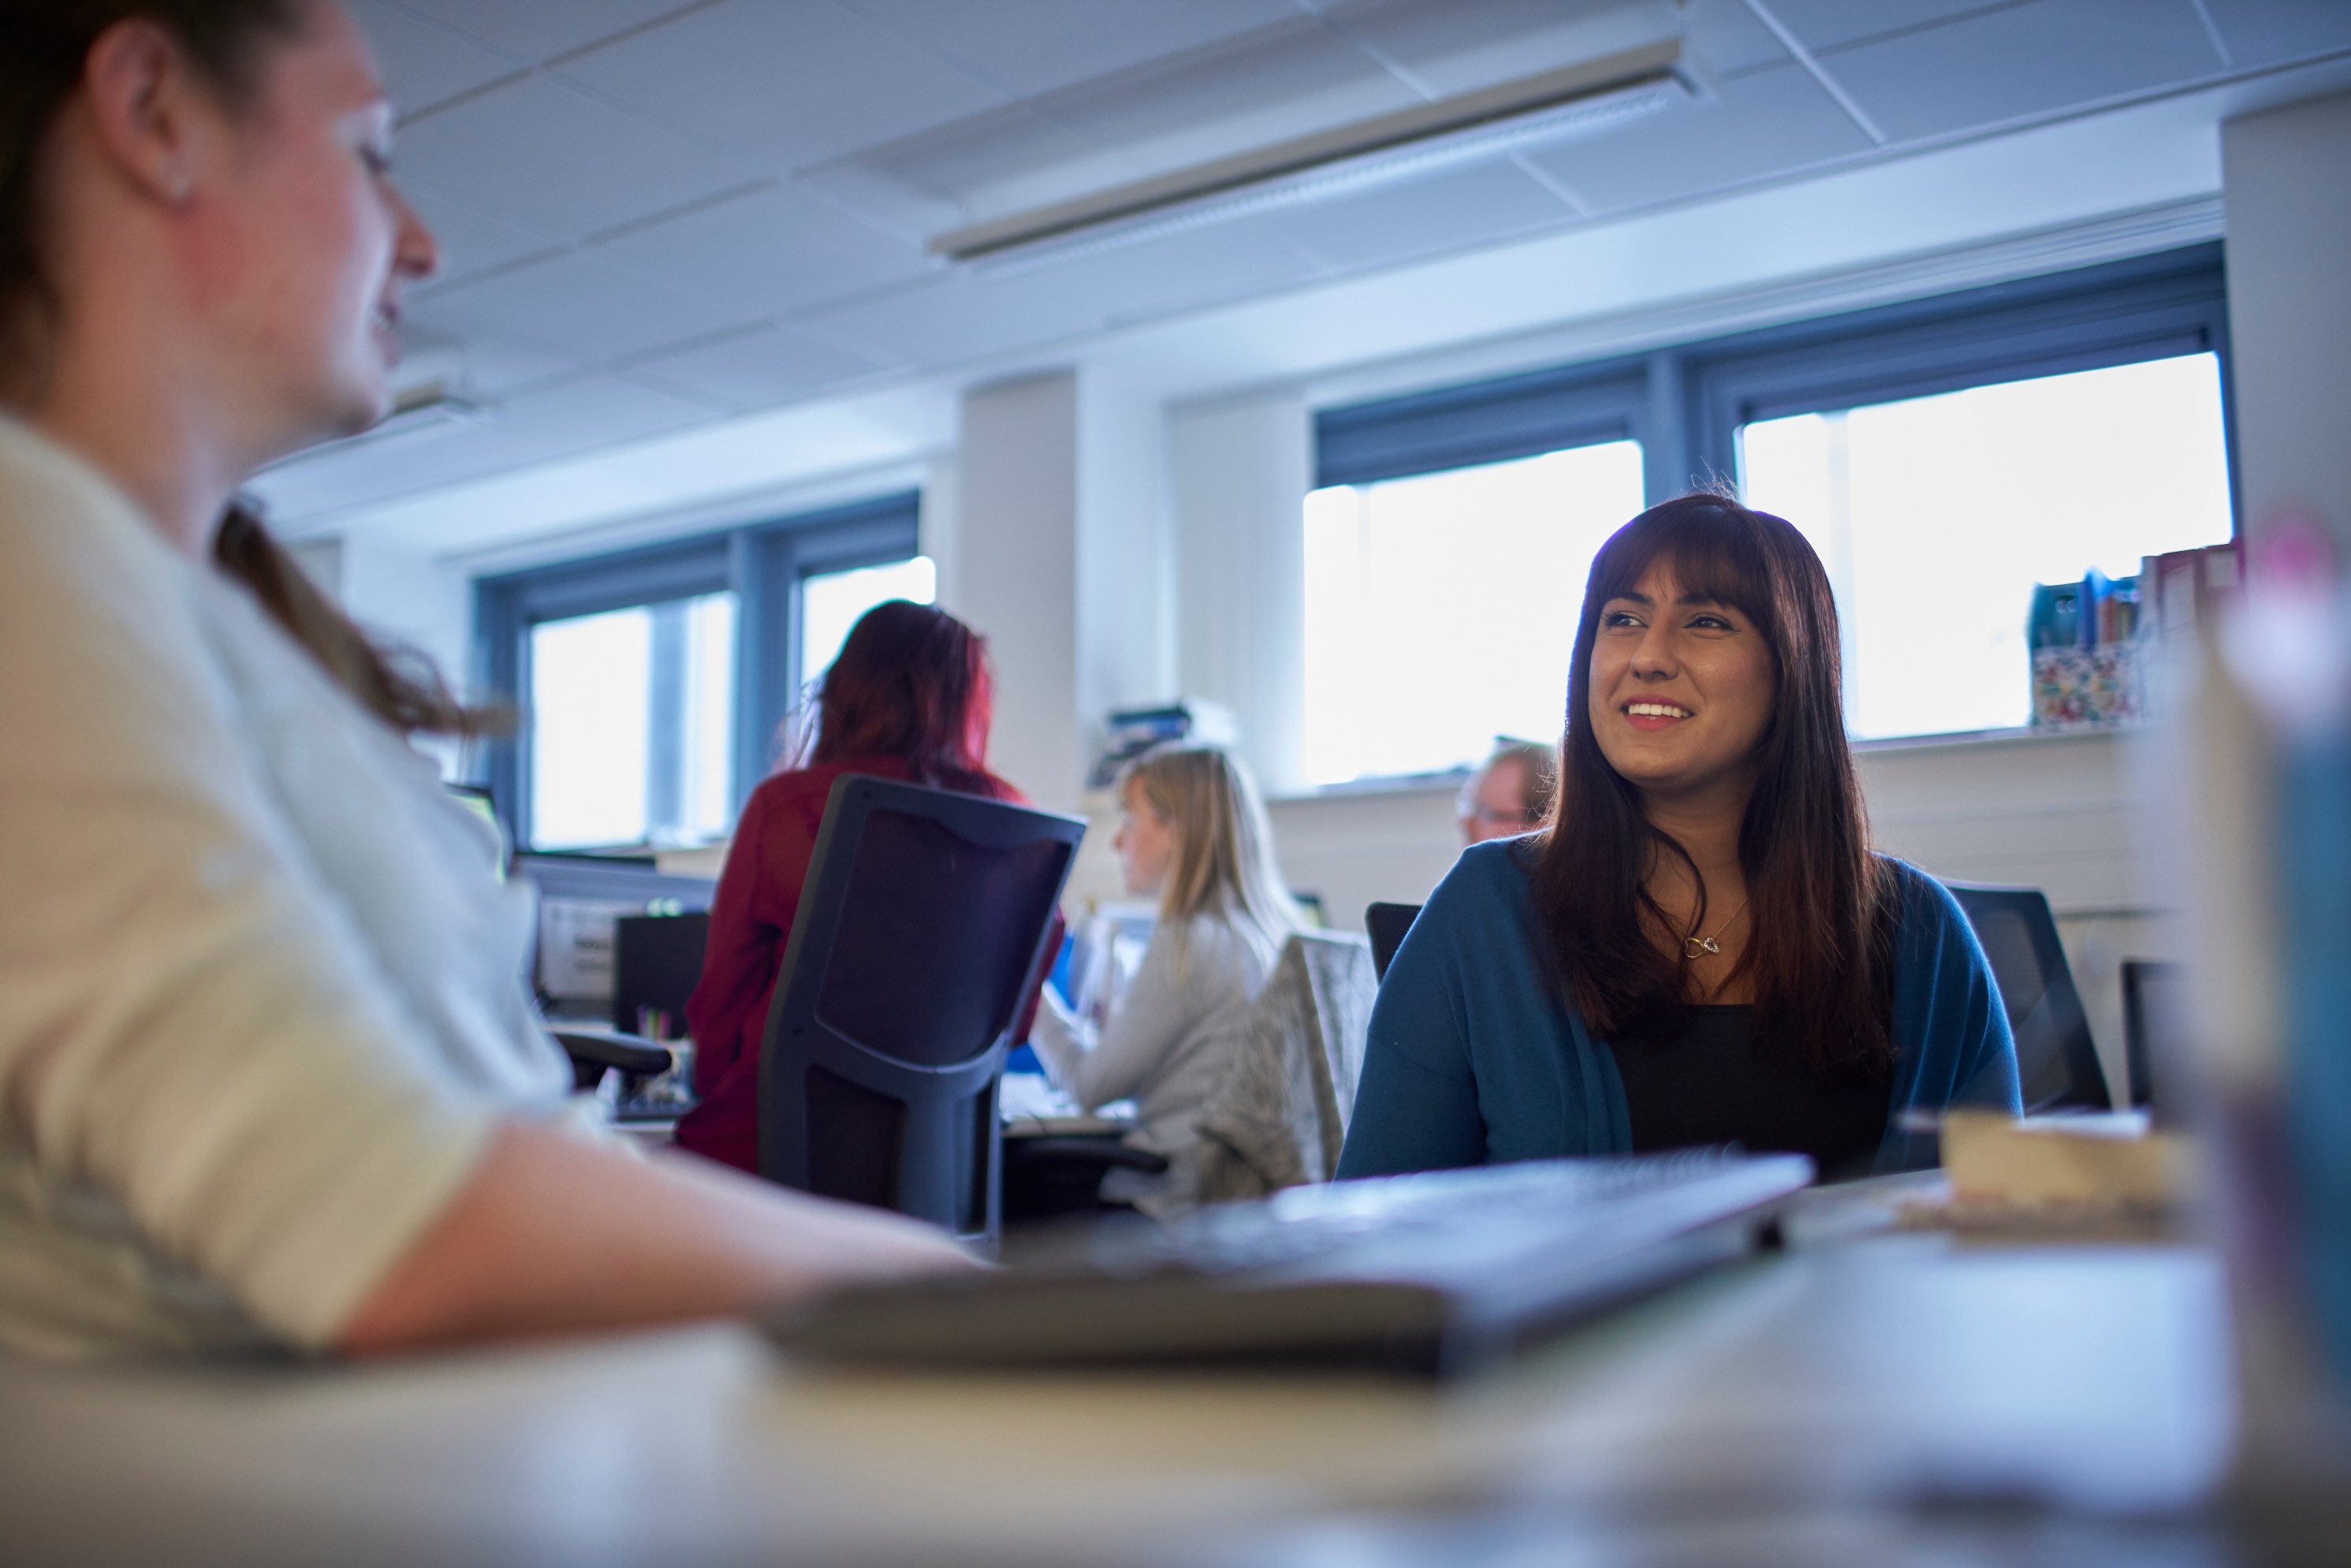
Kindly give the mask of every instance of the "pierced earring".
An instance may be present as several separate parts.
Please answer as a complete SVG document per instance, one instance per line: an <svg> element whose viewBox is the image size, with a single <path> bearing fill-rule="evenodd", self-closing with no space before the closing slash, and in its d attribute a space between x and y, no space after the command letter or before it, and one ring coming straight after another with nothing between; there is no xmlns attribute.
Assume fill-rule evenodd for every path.
<svg viewBox="0 0 2351 1568"><path fill-rule="evenodd" d="M185 202L192 192L192 179L185 167L175 163L159 170L159 176L168 199L175 204Z"/></svg>

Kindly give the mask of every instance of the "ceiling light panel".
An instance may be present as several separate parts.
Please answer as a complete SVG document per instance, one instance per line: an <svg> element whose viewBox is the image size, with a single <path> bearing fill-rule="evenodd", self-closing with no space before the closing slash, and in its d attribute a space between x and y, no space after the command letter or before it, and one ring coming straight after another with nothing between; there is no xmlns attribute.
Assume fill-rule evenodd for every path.
<svg viewBox="0 0 2351 1568"><path fill-rule="evenodd" d="M1669 40L1514 82L1304 137L1185 171L940 235L931 241L932 251L959 260L1024 266L1132 245L1232 219L1358 193L1471 162L1603 132L1687 103L1690 91L1670 68L1678 57L1678 40Z"/></svg>

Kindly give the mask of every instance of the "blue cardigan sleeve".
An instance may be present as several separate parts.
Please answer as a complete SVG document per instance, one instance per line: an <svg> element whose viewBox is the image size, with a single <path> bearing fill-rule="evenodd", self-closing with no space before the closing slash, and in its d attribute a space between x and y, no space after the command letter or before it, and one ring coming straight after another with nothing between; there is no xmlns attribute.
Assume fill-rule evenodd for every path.
<svg viewBox="0 0 2351 1568"><path fill-rule="evenodd" d="M2013 1040L1999 988L1974 931L1953 895L1936 880L1902 862L1888 861L1903 885L1892 1021L1897 1075L1887 1132L1876 1165L1881 1172L1930 1167L1939 1161L1938 1141L1931 1131L1915 1130L1924 1119L1905 1113L1935 1113L1958 1104L2022 1113L2021 1086Z"/></svg>

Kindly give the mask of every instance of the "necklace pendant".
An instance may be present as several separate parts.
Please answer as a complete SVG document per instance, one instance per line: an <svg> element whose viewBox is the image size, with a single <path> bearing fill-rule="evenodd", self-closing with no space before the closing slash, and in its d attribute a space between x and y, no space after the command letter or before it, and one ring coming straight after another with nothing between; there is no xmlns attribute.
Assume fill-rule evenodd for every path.
<svg viewBox="0 0 2351 1568"><path fill-rule="evenodd" d="M1688 936L1685 938L1686 958L1694 960L1707 955L1719 955L1719 946L1713 937Z"/></svg>

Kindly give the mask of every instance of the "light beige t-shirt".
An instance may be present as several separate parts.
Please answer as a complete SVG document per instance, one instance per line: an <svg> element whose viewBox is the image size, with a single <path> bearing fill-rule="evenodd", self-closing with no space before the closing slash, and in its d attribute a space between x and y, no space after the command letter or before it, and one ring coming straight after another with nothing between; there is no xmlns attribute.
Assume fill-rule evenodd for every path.
<svg viewBox="0 0 2351 1568"><path fill-rule="evenodd" d="M14 422L0 418L0 1346L55 1356L202 1349L271 1341L321 1346L455 1192L501 1116L559 1114L569 1076L524 990L528 894L496 883L494 835L440 789L433 765L347 698L240 588L183 557L96 470Z"/></svg>

